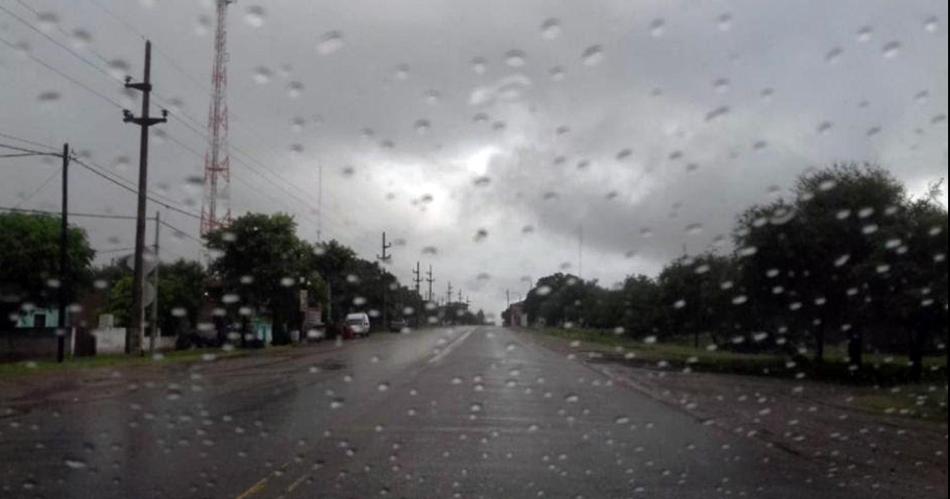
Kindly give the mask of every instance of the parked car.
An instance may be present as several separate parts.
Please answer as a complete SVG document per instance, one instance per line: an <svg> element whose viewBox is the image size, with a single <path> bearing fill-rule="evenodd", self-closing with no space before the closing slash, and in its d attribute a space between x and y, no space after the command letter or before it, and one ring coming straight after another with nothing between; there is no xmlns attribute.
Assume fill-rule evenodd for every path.
<svg viewBox="0 0 950 499"><path fill-rule="evenodd" d="M370 331L370 320L368 315L362 311L358 313L353 313L347 314L345 321L346 325L352 332L355 336L368 336Z"/></svg>
<svg viewBox="0 0 950 499"><path fill-rule="evenodd" d="M402 331L408 327L408 322L403 318L397 318L392 320L391 320L389 324L389 328L390 332L394 332L397 333Z"/></svg>

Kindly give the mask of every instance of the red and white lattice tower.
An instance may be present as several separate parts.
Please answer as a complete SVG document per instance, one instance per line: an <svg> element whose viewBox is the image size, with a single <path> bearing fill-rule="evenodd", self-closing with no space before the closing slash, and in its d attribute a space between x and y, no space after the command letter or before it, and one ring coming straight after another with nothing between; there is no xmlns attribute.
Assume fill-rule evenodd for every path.
<svg viewBox="0 0 950 499"><path fill-rule="evenodd" d="M219 228L227 226L231 222L230 203L230 176L228 142L228 111L226 98L227 82L227 69L228 55L226 41L226 16L227 6L235 0L216 0L216 27L214 45L214 56L212 74L212 91L208 122L209 150L205 154L203 203L201 217L201 234L204 235Z"/></svg>

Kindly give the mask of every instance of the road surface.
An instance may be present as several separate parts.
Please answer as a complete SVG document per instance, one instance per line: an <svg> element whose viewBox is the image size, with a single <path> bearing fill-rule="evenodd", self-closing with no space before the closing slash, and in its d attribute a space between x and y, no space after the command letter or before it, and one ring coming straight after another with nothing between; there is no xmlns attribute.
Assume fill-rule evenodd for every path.
<svg viewBox="0 0 950 499"><path fill-rule="evenodd" d="M248 498L483 497L511 498L522 497L741 497L774 498L869 497L838 485L831 470L816 469L808 460L733 433L725 433L610 379L580 362L535 344L528 335L494 327L461 327L379 335L338 345L330 342L282 353L167 367L147 375L133 368L101 374L74 386L2 401L0 417L0 497L133 497L138 498L231 497Z"/></svg>

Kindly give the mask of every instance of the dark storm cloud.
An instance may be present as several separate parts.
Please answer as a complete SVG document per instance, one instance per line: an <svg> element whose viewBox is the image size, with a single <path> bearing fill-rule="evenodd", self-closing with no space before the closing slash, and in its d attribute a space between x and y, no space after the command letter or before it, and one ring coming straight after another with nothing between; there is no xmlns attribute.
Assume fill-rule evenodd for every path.
<svg viewBox="0 0 950 499"><path fill-rule="evenodd" d="M287 211L295 214L306 239L336 237L368 257L375 255L381 230L406 242L394 250L392 269L406 282L417 259L434 265L441 291L451 279L480 306L497 310L507 288L523 293L529 281L559 269L576 271L582 258L584 276L610 283L632 272L653 273L683 250L699 252L727 233L738 211L787 187L800 171L841 159L883 163L915 193L947 170L947 5L936 2L627 2L436 2L300 2L287 0L235 3L230 10L229 68L234 211ZM213 2L103 2L120 21L86 1L49 0L31 3L38 12L54 12L59 23L42 29L115 76L140 75L141 39L124 22L156 41L155 85L176 118L154 136L151 187L199 211L203 136L208 96ZM0 13L0 37L20 49L0 45L0 130L54 145L67 141L111 172L133 178L137 154L136 131L120 122L120 110L30 60L36 57L129 108L137 97L9 16ZM0 205L57 209L54 185L23 201L56 166L18 160L5 166ZM132 196L78 169L73 175L76 211L132 213ZM97 248L129 246L130 224L84 221ZM184 236L170 240L169 253L197 257L198 247ZM316 215L318 170L322 168L324 188L322 224ZM168 220L195 235L197 221L170 213ZM10 9L36 24L36 15L15 5Z"/></svg>

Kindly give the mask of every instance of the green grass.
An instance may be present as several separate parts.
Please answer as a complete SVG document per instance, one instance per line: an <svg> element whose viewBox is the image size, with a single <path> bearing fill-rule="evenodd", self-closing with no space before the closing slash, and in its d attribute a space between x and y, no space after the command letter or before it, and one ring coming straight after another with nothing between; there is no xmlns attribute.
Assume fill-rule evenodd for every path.
<svg viewBox="0 0 950 499"><path fill-rule="evenodd" d="M948 414L947 409L947 391L932 385L913 384L915 385L904 385L887 389L882 389L877 393L855 396L852 402L855 406L870 412L922 419L931 421L946 422Z"/></svg>
<svg viewBox="0 0 950 499"><path fill-rule="evenodd" d="M852 403L856 407L870 412L935 421L947 421L947 369L945 356L925 357L924 362L923 383L908 384L909 370L905 357L876 354L866 354L866 367L858 372L849 371L846 357L836 347L832 347L823 364L819 365L809 359L801 358L794 359L778 354L752 354L693 347L692 338L682 338L660 343L647 343L608 331L572 329L545 328L528 330L535 334L542 334L579 342L578 348L585 351L596 350L606 359L646 367L707 372L765 376L793 379L803 375L807 379L844 384L874 385L874 392L856 394Z"/></svg>
<svg viewBox="0 0 950 499"><path fill-rule="evenodd" d="M0 378L83 369L110 368L147 365L156 365L195 362L204 360L206 355L213 355L217 358L232 358L248 355L250 351L246 350L240 350L224 351L218 348L201 349L165 352L159 357L116 354L99 355L92 357L81 357L66 359L63 363L58 363L53 360L27 361L0 363Z"/></svg>
<svg viewBox="0 0 950 499"><path fill-rule="evenodd" d="M710 372L762 375L774 377L799 377L844 383L891 385L906 383L909 379L909 368L906 363L906 358L869 354L865 355L865 367L858 371L851 371L844 357L833 350L824 363L818 364L806 357L791 358L785 355L768 353L763 354L743 353L724 350L710 350L704 347L694 348L690 337L655 343L647 343L608 331L573 329L546 328L535 331L573 341L612 347L601 351L609 358L645 366L656 365L662 363L662 367ZM924 358L923 381L946 381L947 367L944 355Z"/></svg>

